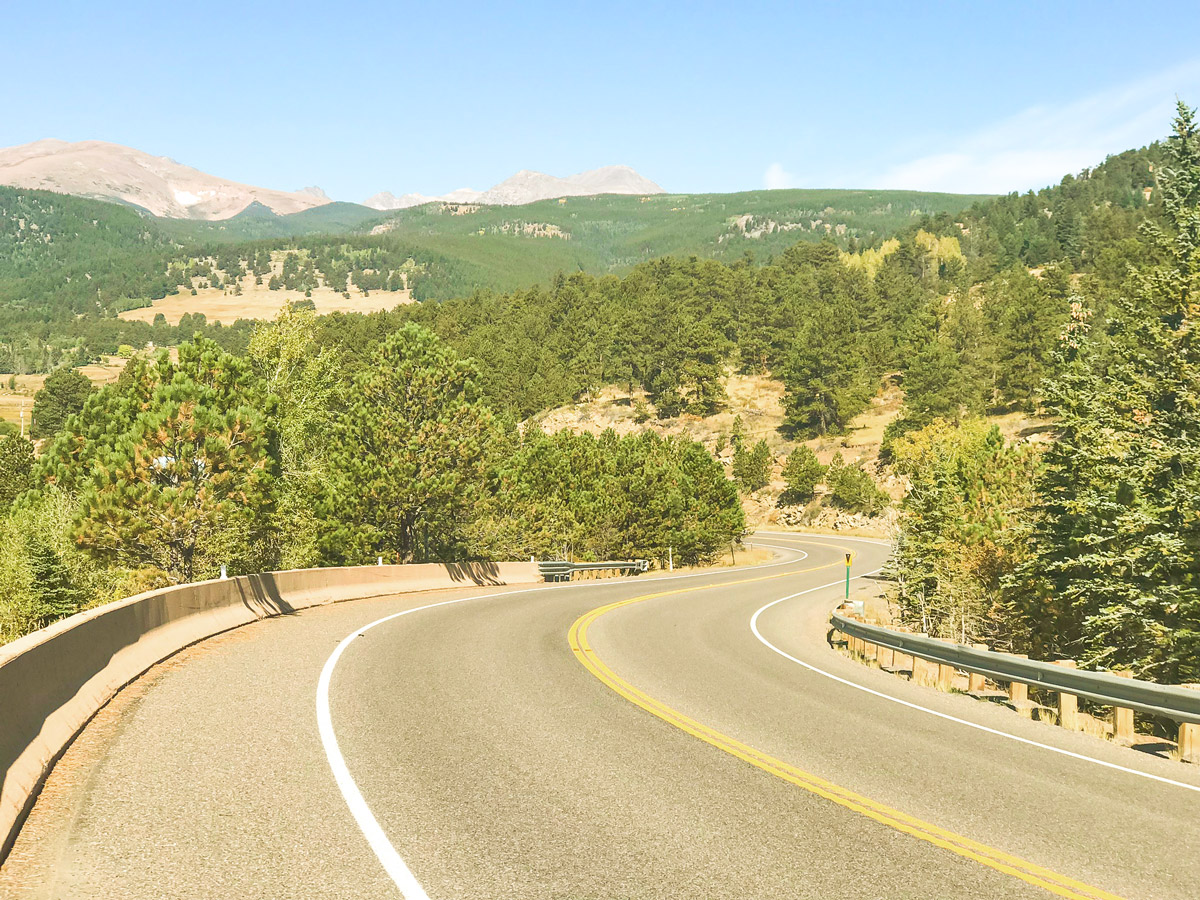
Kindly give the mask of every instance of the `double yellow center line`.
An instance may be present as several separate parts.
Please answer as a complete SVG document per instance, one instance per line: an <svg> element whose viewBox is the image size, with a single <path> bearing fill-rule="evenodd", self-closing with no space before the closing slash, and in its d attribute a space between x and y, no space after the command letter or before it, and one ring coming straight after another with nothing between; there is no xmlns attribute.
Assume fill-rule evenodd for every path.
<svg viewBox="0 0 1200 900"><path fill-rule="evenodd" d="M633 686L611 670L598 656L588 640L588 628L602 616L617 609L653 599L789 576L839 565L833 564L713 585L706 585L652 593L598 607L583 615L572 624L568 634L569 645L579 662L600 681L627 700L687 733L787 782L894 829L1071 900L1122 900L1117 896L903 813L799 769L692 719Z"/></svg>

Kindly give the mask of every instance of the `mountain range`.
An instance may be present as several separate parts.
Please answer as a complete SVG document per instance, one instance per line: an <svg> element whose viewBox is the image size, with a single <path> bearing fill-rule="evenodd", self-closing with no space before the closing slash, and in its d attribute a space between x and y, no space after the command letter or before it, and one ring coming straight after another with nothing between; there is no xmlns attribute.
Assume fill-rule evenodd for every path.
<svg viewBox="0 0 1200 900"><path fill-rule="evenodd" d="M165 157L155 156L130 147L101 141L70 142L46 139L0 150L0 184L19 188L38 189L129 204L164 218L214 221L228 219L257 204L283 216L331 203L330 198L317 186L289 192L267 189L219 178ZM558 197L604 194L661 194L664 189L627 166L609 166L565 177L560 177L524 170L484 192L464 188L436 197L412 193L397 197L386 191L368 198L363 205L381 211L402 209L436 201L493 205L518 205Z"/></svg>
<svg viewBox="0 0 1200 900"><path fill-rule="evenodd" d="M436 201L488 205L520 205L553 198L607 194L645 195L666 193L663 189L628 166L612 165L564 177L559 177L529 170L523 170L485 191L462 188L440 196L429 196L413 193L397 197L389 192L382 192L363 201L363 205L380 210L402 209Z"/></svg>
<svg viewBox="0 0 1200 900"><path fill-rule="evenodd" d="M211 220L229 218L256 201L283 216L331 202L321 189L313 187L293 192L270 190L218 178L165 157L157 157L132 148L101 141L68 142L48 139L0 150L0 184L29 189L39 189L135 205L161 217Z"/></svg>

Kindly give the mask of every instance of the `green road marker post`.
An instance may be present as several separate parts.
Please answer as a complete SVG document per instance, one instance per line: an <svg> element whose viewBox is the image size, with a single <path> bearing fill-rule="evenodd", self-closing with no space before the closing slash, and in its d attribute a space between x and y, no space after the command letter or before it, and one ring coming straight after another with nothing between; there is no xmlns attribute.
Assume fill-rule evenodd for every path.
<svg viewBox="0 0 1200 900"><path fill-rule="evenodd" d="M847 600L849 600L850 594L850 571L852 555L851 553L846 553L845 556L846 574L845 589L845 596Z"/></svg>

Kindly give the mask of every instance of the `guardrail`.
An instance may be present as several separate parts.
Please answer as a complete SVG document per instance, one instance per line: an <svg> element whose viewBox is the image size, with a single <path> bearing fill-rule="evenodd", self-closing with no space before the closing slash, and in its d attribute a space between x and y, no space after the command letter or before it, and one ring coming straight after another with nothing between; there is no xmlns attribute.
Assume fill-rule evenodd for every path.
<svg viewBox="0 0 1200 900"><path fill-rule="evenodd" d="M836 612L831 615L831 623L838 632L872 645L987 677L1000 682L1018 683L1085 698L1107 706L1140 711L1188 724L1200 724L1200 692L1180 686L1159 684L1120 676L1111 673L1080 670L1053 663L1031 660L1021 656L982 649L916 634L905 633L855 620Z"/></svg>
<svg viewBox="0 0 1200 900"><path fill-rule="evenodd" d="M614 570L621 572L640 573L648 571L650 561L643 559L637 560L592 562L579 563L563 560L550 560L537 562L539 572L547 582L568 581L572 580L575 573L584 573Z"/></svg>

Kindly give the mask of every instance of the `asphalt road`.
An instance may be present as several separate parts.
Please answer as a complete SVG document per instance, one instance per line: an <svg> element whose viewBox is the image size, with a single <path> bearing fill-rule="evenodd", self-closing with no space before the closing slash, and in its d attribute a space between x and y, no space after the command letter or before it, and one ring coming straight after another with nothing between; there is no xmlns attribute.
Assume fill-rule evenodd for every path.
<svg viewBox="0 0 1200 900"><path fill-rule="evenodd" d="M192 648L155 670L98 717L58 766L0 876L0 896L78 898L429 898L1014 898L1054 896L1193 899L1200 894L1200 779L1194 769L1019 718L1007 710L919 687L843 659L825 642L825 617L841 592L842 552L853 547L859 574L881 566L887 549L869 542L762 535L755 540L782 548L776 565L692 576L492 591L437 592L324 607L252 625Z"/></svg>

